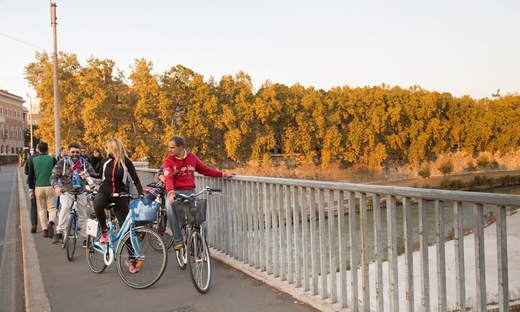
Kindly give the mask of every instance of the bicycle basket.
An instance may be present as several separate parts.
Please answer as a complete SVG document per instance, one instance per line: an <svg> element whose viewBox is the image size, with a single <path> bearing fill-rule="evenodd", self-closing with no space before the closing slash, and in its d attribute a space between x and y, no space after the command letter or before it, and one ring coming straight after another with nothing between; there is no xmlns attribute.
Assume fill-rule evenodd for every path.
<svg viewBox="0 0 520 312"><path fill-rule="evenodd" d="M191 200L190 199L188 203L184 203L183 200L176 200L174 204L175 210L177 214L178 220L181 225L190 223L194 222L201 223L206 221L206 213L207 199L199 199L197 200Z"/></svg>
<svg viewBox="0 0 520 312"><path fill-rule="evenodd" d="M156 220L156 216L159 205L157 202L144 198L135 199L131 200L130 205L130 209L131 217L134 222L152 222Z"/></svg>

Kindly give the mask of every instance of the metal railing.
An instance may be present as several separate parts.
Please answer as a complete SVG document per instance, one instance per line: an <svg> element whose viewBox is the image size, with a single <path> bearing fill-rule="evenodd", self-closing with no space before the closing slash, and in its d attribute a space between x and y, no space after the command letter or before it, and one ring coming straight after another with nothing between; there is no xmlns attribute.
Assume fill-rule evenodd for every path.
<svg viewBox="0 0 520 312"><path fill-rule="evenodd" d="M349 308L354 311L412 311L487 310L492 301L500 311L508 311L510 294L506 216L509 210L520 204L520 196L497 194L438 190L245 176L237 176L231 179L220 179L197 176L197 185L223 189L223 196L208 199L208 241L212 247L238 260L287 283L291 287L300 288L339 308ZM156 170L137 168L142 184L154 181ZM493 240L484 239L490 235L485 224L492 218L496 219ZM486 267L493 268L494 272L487 272Z"/></svg>

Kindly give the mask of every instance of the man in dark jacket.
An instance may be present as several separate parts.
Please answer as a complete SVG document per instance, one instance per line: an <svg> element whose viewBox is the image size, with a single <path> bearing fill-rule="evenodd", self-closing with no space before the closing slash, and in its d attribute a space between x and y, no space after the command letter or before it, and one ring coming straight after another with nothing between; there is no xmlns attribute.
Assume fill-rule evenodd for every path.
<svg viewBox="0 0 520 312"><path fill-rule="evenodd" d="M30 197L31 203L30 217L32 226L31 229L31 233L36 233L37 231L38 217L37 205L35 196ZM37 150L32 154L34 155L29 156L24 166L25 174L29 176L29 163L32 165L33 158L39 156L39 152L38 145L37 145L35 150ZM29 182L27 179L27 184L29 184ZM33 183L34 185L34 180Z"/></svg>
<svg viewBox="0 0 520 312"><path fill-rule="evenodd" d="M56 195L54 190L50 183L50 178L53 168L57 161L55 158L47 154L48 150L48 144L44 142L40 142L38 147L40 155L34 158L29 167L28 181L30 197L36 197L39 217L43 232L44 237L54 238L54 226L57 221L56 212Z"/></svg>

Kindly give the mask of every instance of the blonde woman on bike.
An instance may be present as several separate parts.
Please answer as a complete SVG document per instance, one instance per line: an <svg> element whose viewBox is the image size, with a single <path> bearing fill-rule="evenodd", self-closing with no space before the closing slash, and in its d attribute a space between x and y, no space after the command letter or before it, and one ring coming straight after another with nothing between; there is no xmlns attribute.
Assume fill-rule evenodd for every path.
<svg viewBox="0 0 520 312"><path fill-rule="evenodd" d="M139 195L141 198L143 195L143 189L133 163L128 157L125 149L120 139L114 137L106 141L106 152L109 156L103 160L100 165L101 171L100 173L102 181L97 194L94 199L93 204L98 223L102 230L101 244L108 244L108 233L104 208L111 203L115 203L114 212L120 225L123 224L129 212L129 202L127 197L114 197L113 194L128 193L127 182L130 176L133 181ZM128 265L131 273L136 273L140 270L135 266L135 262L130 259Z"/></svg>
<svg viewBox="0 0 520 312"><path fill-rule="evenodd" d="M177 215L173 207L174 201L174 195L180 193L187 195L195 194L195 172L207 176L220 178L233 177L236 173L227 173L214 169L203 164L197 156L185 149L185 142L183 138L179 136L172 136L168 142L169 154L165 160L163 165L164 171L164 182L166 186L166 209L168 218L174 237L174 249L179 250L183 248L183 240ZM206 229L206 222L202 222L202 226Z"/></svg>

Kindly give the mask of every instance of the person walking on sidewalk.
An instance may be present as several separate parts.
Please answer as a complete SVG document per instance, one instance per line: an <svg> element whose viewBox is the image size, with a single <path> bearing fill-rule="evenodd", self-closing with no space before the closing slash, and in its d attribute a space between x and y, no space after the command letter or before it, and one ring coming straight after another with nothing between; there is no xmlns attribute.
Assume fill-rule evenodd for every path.
<svg viewBox="0 0 520 312"><path fill-rule="evenodd" d="M74 200L74 196L72 192L77 193L77 210L79 217L79 233L83 238L83 247L86 247L86 228L87 214L86 209L87 201L85 171L91 176L96 177L96 172L88 162L80 156L80 145L75 142L69 144L68 149L68 156L63 157L54 167L50 178L50 182L55 192L56 196L60 196L61 208L58 224L56 228L56 232L52 242L54 244L58 244L63 238L62 234L66 229L69 222L70 215L68 210Z"/></svg>
<svg viewBox="0 0 520 312"><path fill-rule="evenodd" d="M29 173L27 182L29 186L29 197L36 197L37 206L44 237L54 238L54 226L56 221L56 195L50 183L50 177L54 166L57 162L55 158L47 154L48 150L48 144L44 142L40 142L38 146L40 154L37 158L36 156L29 165Z"/></svg>
<svg viewBox="0 0 520 312"><path fill-rule="evenodd" d="M38 219L38 212L37 208L36 197L32 195L30 199L31 201L30 217L31 223L31 233L36 233L37 231ZM29 164L32 164L33 159L41 154L39 154L38 144L35 149L35 152L29 157L25 163L24 168L25 173L28 177L29 173ZM27 184L29 184L28 180L27 179Z"/></svg>
<svg viewBox="0 0 520 312"><path fill-rule="evenodd" d="M60 152L58 156L56 157L57 161L59 161L66 156L66 154L67 150L63 147L61 147L60 150Z"/></svg>
<svg viewBox="0 0 520 312"><path fill-rule="evenodd" d="M235 173L225 173L207 166L201 162L199 158L194 154L185 150L185 142L183 138L179 136L172 136L168 142L169 154L164 161L164 182L166 186L166 208L168 219L174 235L174 249L178 250L182 249L183 245L182 235L177 215L173 206L174 202L174 194L181 193L185 195L190 195L195 193L195 172L207 176L220 178L231 177L235 176ZM206 222L203 222L202 225L206 231Z"/></svg>

